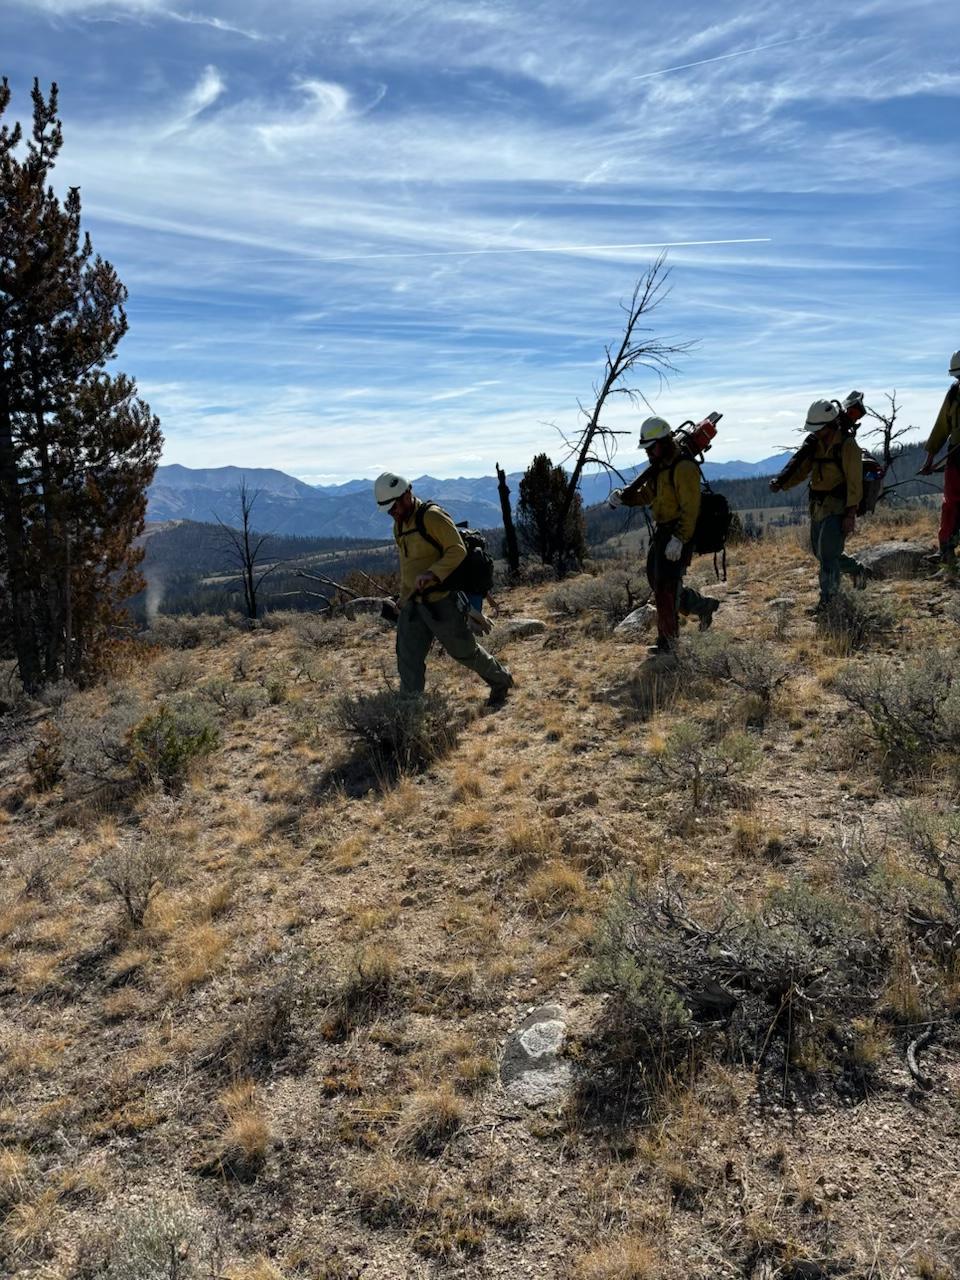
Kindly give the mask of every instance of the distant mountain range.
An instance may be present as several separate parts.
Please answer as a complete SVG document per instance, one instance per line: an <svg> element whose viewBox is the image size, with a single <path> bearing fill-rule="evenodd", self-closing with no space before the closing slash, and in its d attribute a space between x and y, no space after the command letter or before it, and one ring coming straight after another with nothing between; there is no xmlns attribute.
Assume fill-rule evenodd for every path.
<svg viewBox="0 0 960 1280"><path fill-rule="evenodd" d="M239 522L239 486L244 478L249 492L258 492L252 520L257 530L285 535L378 538L389 535L389 521L373 504L371 480L361 478L336 485L313 486L275 469L228 467L193 469L174 464L159 467L148 493L148 521L186 520L209 523L218 519L233 526ZM502 524L496 477L442 479L423 475L412 482L417 496L437 500L457 518L482 529ZM775 474L783 465L785 453L756 462L705 463L702 469L707 480L726 480ZM585 506L603 502L613 484L605 473L586 474L580 485ZM508 475L512 503L516 503L521 472ZM638 467L623 472L628 479L637 473Z"/></svg>

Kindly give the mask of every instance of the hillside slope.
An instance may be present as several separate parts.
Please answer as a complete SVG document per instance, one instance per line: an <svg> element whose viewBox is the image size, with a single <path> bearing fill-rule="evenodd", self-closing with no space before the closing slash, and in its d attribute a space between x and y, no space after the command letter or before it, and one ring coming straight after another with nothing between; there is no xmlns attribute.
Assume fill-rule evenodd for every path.
<svg viewBox="0 0 960 1280"><path fill-rule="evenodd" d="M421 771L392 779L345 735L336 702L373 693L392 677L392 636L378 620L301 619L274 631L238 632L203 620L157 631L158 647L101 688L10 709L0 721L3 787L0 806L1 1268L23 1278L223 1276L232 1280L463 1277L610 1280L954 1276L960 1254L960 1056L957 1033L956 902L901 820L907 805L932 819L954 811L956 751L877 738L843 689L887 662L909 672L956 642L957 597L926 580L881 582L853 598L874 620L863 637L819 634L802 610L815 599L815 565L792 532L732 551L729 582L714 586L705 560L692 579L723 598L714 637L683 636L690 654L679 681L644 665L641 648L610 633L638 566L503 592L498 644L518 683L505 709L489 714L473 677L434 654L428 672L460 740ZM559 1099L534 1106L500 1086L503 1043L533 1009L546 1004L566 1027ZM854 545L905 535L934 540L930 515L866 524ZM541 634L505 641L507 621L525 615L547 621ZM198 757L179 785L189 735Z"/></svg>

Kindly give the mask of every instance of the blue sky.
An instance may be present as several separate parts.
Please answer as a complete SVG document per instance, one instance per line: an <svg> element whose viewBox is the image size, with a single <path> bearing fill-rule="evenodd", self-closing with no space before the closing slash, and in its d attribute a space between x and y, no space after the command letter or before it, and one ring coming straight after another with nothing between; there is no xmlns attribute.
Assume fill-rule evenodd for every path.
<svg viewBox="0 0 960 1280"><path fill-rule="evenodd" d="M794 441L809 401L863 387L870 403L896 387L906 420L926 432L946 387L949 352L960 347L956 127L960 81L955 14L942 0L780 4L477 0L5 0L1 68L15 92L10 117L27 119L31 78L59 82L66 143L55 181L81 186L86 227L130 288L130 330L118 358L163 420L168 464L274 466L316 483L395 470L446 476L491 474L495 461L517 470L543 449L561 458L557 427L570 432L602 369L603 346L619 337L620 303L657 250L624 246L682 242L669 250L673 292L652 321L662 335L699 340L667 387L642 376L637 383L657 411L676 421L720 408L725 416L712 458L761 458ZM611 426L632 430L643 416L621 403L606 416ZM624 466L640 459L631 434L620 447Z"/></svg>

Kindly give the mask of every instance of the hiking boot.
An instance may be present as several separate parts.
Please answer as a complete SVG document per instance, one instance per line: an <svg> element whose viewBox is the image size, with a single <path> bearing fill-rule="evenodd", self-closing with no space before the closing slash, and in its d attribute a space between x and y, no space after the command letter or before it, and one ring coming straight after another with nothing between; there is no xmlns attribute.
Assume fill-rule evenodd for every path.
<svg viewBox="0 0 960 1280"><path fill-rule="evenodd" d="M704 631L708 630L712 624L714 615L719 608L721 603L720 599L710 598L706 598L704 611L700 614L699 623L699 630Z"/></svg>
<svg viewBox="0 0 960 1280"><path fill-rule="evenodd" d="M510 691L516 683L511 675L507 683L491 686L486 705L492 708L498 708L503 706L506 702Z"/></svg>
<svg viewBox="0 0 960 1280"><path fill-rule="evenodd" d="M821 616L828 611L829 605L828 601L820 600L816 605L805 610L805 616L812 618L816 618Z"/></svg>
<svg viewBox="0 0 960 1280"><path fill-rule="evenodd" d="M935 572L930 575L930 580L935 581L939 581L949 585L956 585L958 578L958 568L955 560L944 560L936 570Z"/></svg>

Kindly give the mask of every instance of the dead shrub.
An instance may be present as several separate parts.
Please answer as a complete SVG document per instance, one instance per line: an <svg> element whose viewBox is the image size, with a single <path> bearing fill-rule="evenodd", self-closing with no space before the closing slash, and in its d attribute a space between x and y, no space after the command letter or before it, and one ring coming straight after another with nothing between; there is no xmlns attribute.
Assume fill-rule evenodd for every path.
<svg viewBox="0 0 960 1280"><path fill-rule="evenodd" d="M395 953L383 946L371 945L358 950L336 988L330 1001L322 1031L326 1039L336 1041L344 1040L353 1029L392 1007L398 995L399 969Z"/></svg>
<svg viewBox="0 0 960 1280"><path fill-rule="evenodd" d="M231 1075L258 1078L266 1073L289 1053L295 1038L295 1013L298 1002L297 987L293 978L286 978L245 1004L237 1019L218 1043L211 1057L222 1064Z"/></svg>
<svg viewBox="0 0 960 1280"><path fill-rule="evenodd" d="M693 1069L712 1051L735 1061L752 1061L762 1068L775 1046L784 1067L818 1061L844 1064L839 1031L875 1006L890 968L890 947L878 928L874 909L796 881L770 894L757 912L749 913L732 904L710 921L693 918L672 885L642 891L633 880L615 892L593 938L588 986L610 994L595 1039L597 1070L585 1083L584 1098L623 1103L624 1090L646 1106L681 1068Z"/></svg>
<svg viewBox="0 0 960 1280"><path fill-rule="evenodd" d="M48 721L39 728L33 747L26 757L26 764L35 789L39 794L53 790L62 778L65 761L61 731L55 723Z"/></svg>

